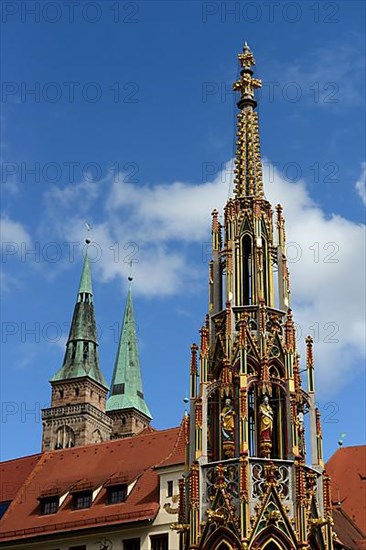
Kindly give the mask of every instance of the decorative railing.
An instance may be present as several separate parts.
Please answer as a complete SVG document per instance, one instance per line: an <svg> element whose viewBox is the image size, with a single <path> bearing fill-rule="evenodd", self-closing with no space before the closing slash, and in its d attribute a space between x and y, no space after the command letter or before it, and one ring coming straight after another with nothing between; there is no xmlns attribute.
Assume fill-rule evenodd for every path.
<svg viewBox="0 0 366 550"><path fill-rule="evenodd" d="M211 508L216 494L218 484L222 478L226 491L231 497L231 504L238 516L239 510L239 459L229 459L218 462L203 465L201 470L202 476L201 478L203 486L205 490L201 491L201 510L202 518L204 518L206 511Z"/></svg>
<svg viewBox="0 0 366 550"><path fill-rule="evenodd" d="M290 518L294 518L294 462L286 460L253 458L249 458L249 484L248 491L250 516L255 515L258 507L261 504L263 496L267 491L269 481L269 469L278 494L282 501L283 505L287 507ZM218 486L222 483L226 491L231 497L231 504L236 514L239 514L240 496L240 480L239 459L235 458L202 465L201 468L201 509L202 519L204 520L208 509L212 507Z"/></svg>
<svg viewBox="0 0 366 550"><path fill-rule="evenodd" d="M293 468L294 464L292 461L273 459L272 460L256 458L249 458L250 472L250 481L249 502L250 514L255 516L256 507L260 505L263 494L266 492L268 485L268 474L266 470L270 465L273 465L272 471L273 477L277 492L282 500L283 505L288 507L290 517L294 517L294 472Z"/></svg>
<svg viewBox="0 0 366 550"><path fill-rule="evenodd" d="M45 420L64 414L81 414L87 412L91 413L95 417L108 422L108 418L106 421L106 415L101 411L94 406L89 403L80 403L76 404L69 404L64 406L58 407L53 407L42 410L42 419Z"/></svg>

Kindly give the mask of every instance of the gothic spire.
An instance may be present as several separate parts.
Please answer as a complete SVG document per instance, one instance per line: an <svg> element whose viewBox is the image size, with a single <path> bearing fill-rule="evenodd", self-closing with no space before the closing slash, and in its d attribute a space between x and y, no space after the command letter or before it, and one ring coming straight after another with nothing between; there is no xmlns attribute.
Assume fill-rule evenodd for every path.
<svg viewBox="0 0 366 550"><path fill-rule="evenodd" d="M255 64L255 59L246 41L242 52L238 57L241 66L240 79L233 84L233 89L240 92L240 98L237 105L240 110L238 115L235 169L235 176L234 180L236 197L263 197L263 187L260 148L259 128L258 121L258 115L254 110L257 105L254 91L262 86L261 80L253 78L253 72L252 68Z"/></svg>
<svg viewBox="0 0 366 550"><path fill-rule="evenodd" d="M111 387L110 396L107 401L107 412L120 411L131 409L138 411L147 417L151 420L152 417L143 395L141 374L133 308L132 299L132 292L130 287L128 293L124 316L114 369Z"/></svg>
<svg viewBox="0 0 366 550"><path fill-rule="evenodd" d="M89 261L88 254L86 251L84 262L82 273L80 281L78 295L85 293L90 295L93 296L91 276L90 262Z"/></svg>
<svg viewBox="0 0 366 550"><path fill-rule="evenodd" d="M50 382L58 382L64 380L88 377L94 380L104 387L108 389L108 385L99 367L97 333L93 299L90 264L87 251L86 251L81 278L69 334L63 365L52 378Z"/></svg>

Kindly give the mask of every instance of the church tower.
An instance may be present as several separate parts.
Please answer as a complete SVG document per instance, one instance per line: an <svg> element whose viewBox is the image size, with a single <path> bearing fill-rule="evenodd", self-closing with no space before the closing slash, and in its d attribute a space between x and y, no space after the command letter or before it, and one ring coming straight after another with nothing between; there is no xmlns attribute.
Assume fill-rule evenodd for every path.
<svg viewBox="0 0 366 550"><path fill-rule="evenodd" d="M312 340L307 338L308 392L301 387L299 357L297 353L294 323L290 306L290 285L286 258L285 229L281 206L276 206L275 235L272 208L264 194L261 161L258 116L256 108L255 90L261 87L261 81L253 77L254 56L246 43L239 57L241 68L240 78L234 85L234 90L239 91L234 189L234 196L226 203L223 227L215 209L212 220L212 259L209 265L209 311L200 333L200 346L193 344L190 369L190 433L185 477L180 486L179 520L175 527L181 534L181 549L225 550L254 549L261 550L332 549L332 524L329 479L323 470L322 439L319 412L315 409ZM306 465L304 418L309 415L312 465Z"/></svg>
<svg viewBox="0 0 366 550"><path fill-rule="evenodd" d="M43 430L42 445L42 450L50 450L101 442L110 438L112 422L106 414L106 398L108 390L108 386L99 366L97 335L89 259L86 251L84 264L65 353L63 364L50 381L52 388L51 407L42 411Z"/></svg>
<svg viewBox="0 0 366 550"><path fill-rule="evenodd" d="M121 438L136 435L149 426L152 418L148 407L145 401L142 389L142 381L140 368L138 346L132 298L131 285L128 293L124 316L115 363L110 393L107 403L107 413L109 417L113 422L112 433L112 438Z"/></svg>

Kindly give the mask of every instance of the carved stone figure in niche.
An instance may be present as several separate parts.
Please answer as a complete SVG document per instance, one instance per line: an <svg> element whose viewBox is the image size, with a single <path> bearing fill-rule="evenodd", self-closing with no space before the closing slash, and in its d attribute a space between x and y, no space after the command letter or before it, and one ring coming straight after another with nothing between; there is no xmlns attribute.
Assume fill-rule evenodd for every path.
<svg viewBox="0 0 366 550"><path fill-rule="evenodd" d="M304 456L305 454L305 438L304 419L304 415L302 411L300 411L297 415L296 420L296 424L298 436L298 439L299 453Z"/></svg>
<svg viewBox="0 0 366 550"><path fill-rule="evenodd" d="M259 408L260 432L260 452L261 456L265 458L269 458L271 453L272 443L273 417L273 410L269 403L269 399L267 395L265 395L261 404Z"/></svg>
<svg viewBox="0 0 366 550"><path fill-rule="evenodd" d="M234 441L235 418L235 412L233 409L232 402L230 398L225 399L225 405L221 413L221 422L223 438L224 441Z"/></svg>

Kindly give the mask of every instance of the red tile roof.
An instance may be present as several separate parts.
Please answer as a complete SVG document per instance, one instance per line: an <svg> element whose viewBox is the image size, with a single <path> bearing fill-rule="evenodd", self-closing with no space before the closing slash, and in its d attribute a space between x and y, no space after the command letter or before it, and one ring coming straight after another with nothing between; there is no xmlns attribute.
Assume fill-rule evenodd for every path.
<svg viewBox="0 0 366 550"><path fill-rule="evenodd" d="M344 510L340 507L334 507L333 512L334 528L340 542L345 545L347 549L352 550L357 550L365 548L366 538L365 540L364 535Z"/></svg>
<svg viewBox="0 0 366 550"><path fill-rule="evenodd" d="M169 453L157 467L164 467L184 464L185 460L186 444L187 446L189 435L189 419L188 415L184 415L182 422L180 426L178 436L175 445L170 454Z"/></svg>
<svg viewBox="0 0 366 550"><path fill-rule="evenodd" d="M181 464L185 459L177 452L173 453L177 446L182 427L159 431L145 432L141 435L92 445L42 453L33 464L33 471L30 464L26 481L18 490L12 503L3 517L0 526L0 540L18 539L104 525L127 523L154 519L159 509L159 477L154 467L162 463L166 457L175 455L174 460ZM107 486L112 477L120 481L121 475L127 484L135 483L125 502L111 505L107 504ZM91 507L75 511L72 506L72 494L75 490L87 487L93 489L101 487ZM40 515L39 497L57 493L61 494L69 493L56 514ZM27 460L33 457L27 457L19 460Z"/></svg>
<svg viewBox="0 0 366 550"><path fill-rule="evenodd" d="M366 446L352 446L339 448L330 459L326 465L326 469L331 478L332 501L334 505L341 503L342 508L351 518L362 532L366 533Z"/></svg>
<svg viewBox="0 0 366 550"><path fill-rule="evenodd" d="M9 501L13 499L20 488L41 457L41 453L37 454L15 459L0 463L0 502Z"/></svg>

